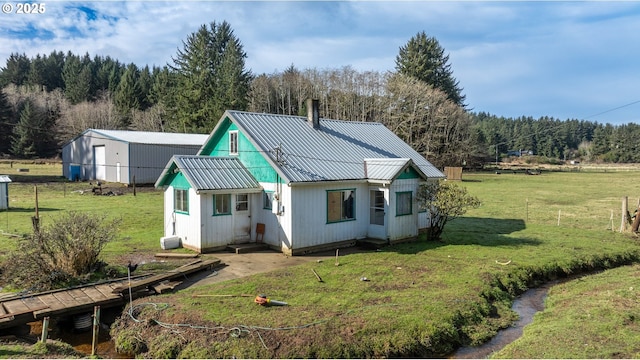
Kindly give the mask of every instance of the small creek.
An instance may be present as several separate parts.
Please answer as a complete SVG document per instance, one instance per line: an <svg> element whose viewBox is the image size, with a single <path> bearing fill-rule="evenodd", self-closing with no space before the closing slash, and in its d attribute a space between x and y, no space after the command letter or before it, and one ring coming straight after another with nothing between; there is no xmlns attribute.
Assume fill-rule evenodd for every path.
<svg viewBox="0 0 640 360"><path fill-rule="evenodd" d="M517 322L510 327L500 331L493 339L486 343L477 347L462 347L452 354L449 358L460 359L476 359L487 358L493 353L501 349L512 342L516 340L522 335L524 327L533 321L533 316L538 312L544 310L544 301L550 288L558 282L551 282L540 287L528 290L516 299L514 301L512 308L519 316Z"/></svg>

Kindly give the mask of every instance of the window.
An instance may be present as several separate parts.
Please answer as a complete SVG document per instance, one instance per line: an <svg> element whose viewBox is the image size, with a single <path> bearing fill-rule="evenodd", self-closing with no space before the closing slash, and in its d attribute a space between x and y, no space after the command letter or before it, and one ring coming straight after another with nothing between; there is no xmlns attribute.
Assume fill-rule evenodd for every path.
<svg viewBox="0 0 640 360"><path fill-rule="evenodd" d="M230 206L231 194L213 194L214 200L214 216L219 215L227 215L231 214Z"/></svg>
<svg viewBox="0 0 640 360"><path fill-rule="evenodd" d="M337 190L327 191L327 223L345 221L355 219L355 189L350 189L346 190Z"/></svg>
<svg viewBox="0 0 640 360"><path fill-rule="evenodd" d="M236 197L236 211L247 211L248 209L248 194L237 194Z"/></svg>
<svg viewBox="0 0 640 360"><path fill-rule="evenodd" d="M188 190L182 189L174 189L174 211L179 212L188 213Z"/></svg>
<svg viewBox="0 0 640 360"><path fill-rule="evenodd" d="M237 155L238 153L238 131L230 131L229 134L229 153L232 155Z"/></svg>
<svg viewBox="0 0 640 360"><path fill-rule="evenodd" d="M411 191L407 192L396 192L396 216L408 215L412 214L412 192Z"/></svg>
<svg viewBox="0 0 640 360"><path fill-rule="evenodd" d="M267 209L271 210L272 208L273 196L273 192L269 192L265 191L264 193L263 191L263 209Z"/></svg>

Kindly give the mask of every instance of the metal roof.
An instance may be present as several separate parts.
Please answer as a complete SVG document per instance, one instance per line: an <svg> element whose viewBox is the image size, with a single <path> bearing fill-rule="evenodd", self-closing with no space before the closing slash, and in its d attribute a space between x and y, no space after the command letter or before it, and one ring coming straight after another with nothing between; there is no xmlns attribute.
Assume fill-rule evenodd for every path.
<svg viewBox="0 0 640 360"><path fill-rule="evenodd" d="M102 135L106 138L116 140L132 143L147 144L180 145L187 145L202 146L208 137L208 134L167 133L163 132L134 131L120 130L112 130L88 129L82 134L85 134L90 131Z"/></svg>
<svg viewBox="0 0 640 360"><path fill-rule="evenodd" d="M180 172L181 172L196 191L235 190L241 190L245 191L249 190L262 191L261 186L244 166L237 158L218 157L183 155L174 155L169 163L170 168L174 162ZM167 173L167 168L163 173Z"/></svg>
<svg viewBox="0 0 640 360"><path fill-rule="evenodd" d="M364 159L364 163L366 175L368 179L391 181L402 171L403 171L411 166L419 173L422 171L414 165L411 159L405 158L386 159L382 158L377 159Z"/></svg>
<svg viewBox="0 0 640 360"><path fill-rule="evenodd" d="M445 178L444 174L381 123L320 119L320 128L314 129L306 117L255 113L236 111L227 111L225 115L242 131L258 150L263 152L285 179L291 182L302 182L369 179L365 174L364 159L410 159L426 178ZM281 151L277 157L274 150L279 147Z"/></svg>
<svg viewBox="0 0 640 360"><path fill-rule="evenodd" d="M0 183L7 183L12 182L8 175L0 175Z"/></svg>

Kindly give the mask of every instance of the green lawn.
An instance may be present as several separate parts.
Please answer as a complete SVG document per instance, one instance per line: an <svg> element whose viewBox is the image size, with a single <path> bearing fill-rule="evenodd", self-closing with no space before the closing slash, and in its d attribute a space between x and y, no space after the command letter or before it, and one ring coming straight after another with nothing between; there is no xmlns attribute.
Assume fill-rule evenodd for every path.
<svg viewBox="0 0 640 360"><path fill-rule="evenodd" d="M14 163L12 168L8 163L0 163L0 174L8 174L13 181L9 186L9 211L0 211L0 254L5 255L7 251L15 248L16 237L11 235L23 235L32 233L32 217L35 216L37 190L38 215L42 226L49 226L66 211L75 211L93 213L102 215L106 214L108 218L122 218L118 241L108 244L103 251L104 259L108 262L117 260L123 255L139 253L155 253L159 248L159 240L163 233L163 191L148 187L138 187L134 197L133 188L118 184L105 184L103 188L104 192L111 191L117 196L94 195L91 190L96 186L86 182L70 182L62 178L61 164L32 164ZM29 172L17 172L18 168L29 169Z"/></svg>
<svg viewBox="0 0 640 360"><path fill-rule="evenodd" d="M551 289L545 302L545 310L535 315L533 323L525 327L522 337L494 355L494 358L594 358L602 359L613 358L640 358L640 264L613 269L594 275L587 276L555 286Z"/></svg>
<svg viewBox="0 0 640 360"><path fill-rule="evenodd" d="M483 201L483 205L449 224L441 242L418 242L345 256L336 267L333 262L313 263L232 281L195 288L155 298L154 302L168 304L165 310L150 309L141 304L140 317L169 324L177 323L203 326L215 324L217 330L214 335L195 334L186 344L172 341L171 330L158 332L146 345L150 349L144 356L161 357L163 353L175 356L280 358L419 357L444 356L462 344L478 344L493 336L498 328L508 326L514 318L509 306L514 296L539 283L573 274L632 263L640 258L640 245L634 236L611 231L611 211L614 211L614 229L619 227L621 197L632 195L628 184L631 177L629 173L544 173L534 176L519 174L465 174L465 181L459 183ZM228 297L193 298L196 294L262 294L290 303L287 307L262 308L253 303L252 299ZM113 333L129 340L131 335L155 330L124 320ZM323 283L317 282L312 269L322 276ZM623 358L635 353L620 353Z"/></svg>
<svg viewBox="0 0 640 360"><path fill-rule="evenodd" d="M640 258L640 244L635 236L618 233L622 196L629 196L629 204L636 204L630 183L637 173L544 173L534 176L506 173L463 174L465 181L458 183L483 202L481 207L448 224L441 241L409 243L341 257L339 267L332 262L312 263L231 281L188 289L177 293L140 300L135 315L146 322L135 323L126 314L112 332L121 345L143 341L147 349L144 357L264 358L436 357L446 355L460 345L485 341L514 320L514 314L509 310L512 297L541 282L582 272L614 267L635 262ZM126 195L108 196L81 195L77 190L91 190L89 183L68 183L56 177L37 186L41 221L48 225L62 212L72 210L94 212L123 218L119 240L109 245L103 255L108 262L133 253L157 252L162 231L162 191L147 189L133 196L128 188L120 188ZM34 184L11 183L10 188L10 211L0 213L0 229L11 234L29 234L35 205ZM225 297L192 297L197 294L267 294L270 298L289 302L287 307L260 307L251 298ZM0 235L3 251L10 249L16 238ZM634 357L639 353L623 351L619 357ZM319 283L311 270L316 271L324 281ZM628 331L637 332L632 322Z"/></svg>

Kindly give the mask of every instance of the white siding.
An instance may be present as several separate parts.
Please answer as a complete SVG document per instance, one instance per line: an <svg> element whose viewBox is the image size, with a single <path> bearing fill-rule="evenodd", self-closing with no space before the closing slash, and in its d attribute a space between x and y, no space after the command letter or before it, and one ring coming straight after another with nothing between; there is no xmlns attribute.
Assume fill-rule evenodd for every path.
<svg viewBox="0 0 640 360"><path fill-rule="evenodd" d="M189 189L189 214L176 213L172 210L174 209L173 187L169 186L164 193L164 207L165 211L164 218L164 236L169 236L176 235L180 237L182 242L183 247L192 249L197 251L201 251L202 247L200 243L201 234L200 207L200 202L199 197L193 190Z"/></svg>
<svg viewBox="0 0 640 360"><path fill-rule="evenodd" d="M201 204L200 208L202 223L198 225L202 227L202 234L201 245L203 250L220 248L233 243L234 239L233 222L232 215L225 215L213 216L213 194L200 194ZM230 208L234 209L234 203L232 203ZM232 195L232 201L235 201L234 197Z"/></svg>
<svg viewBox="0 0 640 360"><path fill-rule="evenodd" d="M404 179L394 181L389 190L389 201L388 232L390 241L414 237L418 235L418 206L416 198L416 190L418 186L418 179ZM397 207L396 193L401 192L407 192L412 191L412 212L410 215L396 216Z"/></svg>
<svg viewBox="0 0 640 360"><path fill-rule="evenodd" d="M294 250L304 248L324 245L336 242L366 238L369 220L369 202L368 185L364 183L337 183L329 185L325 183L317 186L311 185L303 185L293 187L291 211L289 215L293 224L291 235ZM332 223L327 223L327 190L339 190L342 189L355 189L355 220Z"/></svg>
<svg viewBox="0 0 640 360"><path fill-rule="evenodd" d="M8 183L6 183L2 182L1 184L0 182L0 210L8 209Z"/></svg>
<svg viewBox="0 0 640 360"><path fill-rule="evenodd" d="M257 223L261 223L265 224L264 243L277 248L285 249L290 248L290 214L291 210L290 199L290 189L285 185L281 185L279 190L277 185L273 183L260 183L266 192L274 192L279 191L282 205L284 208L284 213L281 215L276 215L272 210L264 209L263 202L262 193L252 194L251 210L252 218L252 231L255 237L255 227ZM277 207L277 202L273 201L273 207Z"/></svg>

